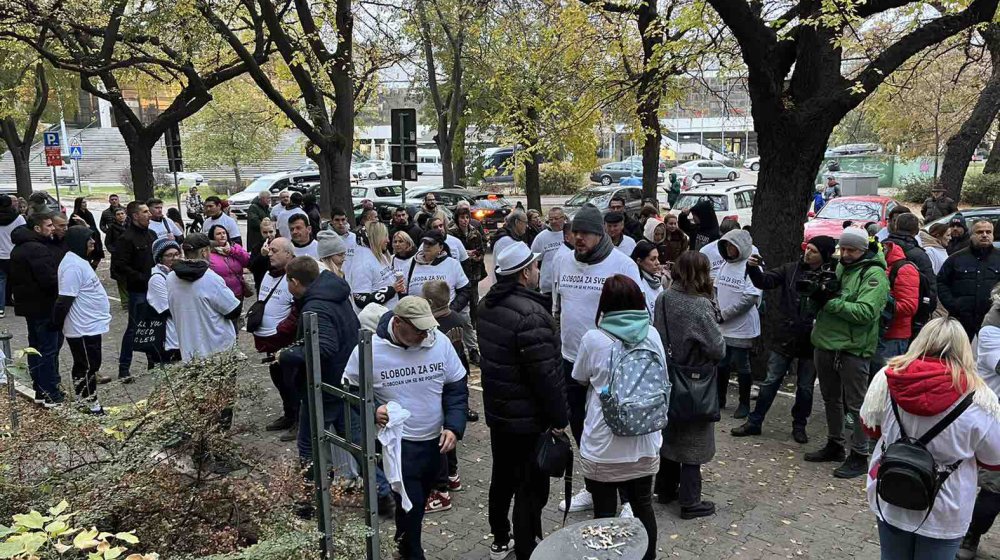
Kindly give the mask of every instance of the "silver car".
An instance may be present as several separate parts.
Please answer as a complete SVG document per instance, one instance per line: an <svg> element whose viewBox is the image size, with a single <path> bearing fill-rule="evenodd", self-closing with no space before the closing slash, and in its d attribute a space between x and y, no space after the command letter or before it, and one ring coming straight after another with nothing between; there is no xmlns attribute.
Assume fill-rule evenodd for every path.
<svg viewBox="0 0 1000 560"><path fill-rule="evenodd" d="M723 180L734 181L740 177L740 171L735 168L727 166L719 162L708 160L693 160L678 165L672 170L680 177L690 177L694 182L701 183L708 180L715 181Z"/></svg>

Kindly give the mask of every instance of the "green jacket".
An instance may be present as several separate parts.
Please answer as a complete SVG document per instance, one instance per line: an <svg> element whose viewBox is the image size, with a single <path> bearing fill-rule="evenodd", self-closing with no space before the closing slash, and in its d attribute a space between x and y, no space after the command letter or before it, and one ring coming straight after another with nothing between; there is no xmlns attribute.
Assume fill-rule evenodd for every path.
<svg viewBox="0 0 1000 560"><path fill-rule="evenodd" d="M879 338L879 326L881 315L889 294L889 287L884 256L880 250L878 253L869 253L859 261L848 265L838 264L836 274L841 283L841 292L838 297L829 301L818 312L811 337L812 344L818 349L832 351L844 351L863 358L869 358L874 354Z"/></svg>
<svg viewBox="0 0 1000 560"><path fill-rule="evenodd" d="M253 247L259 242L263 240L260 230L260 225L263 219L270 217L270 209L262 207L258 198L255 198L248 207L246 212L247 216L247 230L248 234L247 238L248 248Z"/></svg>

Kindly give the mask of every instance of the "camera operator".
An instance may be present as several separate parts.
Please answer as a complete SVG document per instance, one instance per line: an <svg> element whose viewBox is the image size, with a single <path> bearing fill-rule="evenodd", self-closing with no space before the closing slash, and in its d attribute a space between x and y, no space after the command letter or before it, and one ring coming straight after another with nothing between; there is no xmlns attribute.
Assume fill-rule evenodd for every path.
<svg viewBox="0 0 1000 560"><path fill-rule="evenodd" d="M856 227L844 228L839 242L841 260L836 269L836 281L823 282L809 297L818 310L810 341L815 348L814 361L825 405L828 428L828 441L823 448L805 455L805 460L811 462L845 462L832 473L838 478L853 478L867 473L868 439L859 420L859 412L867 389L869 361L874 354L879 340L879 322L888 297L889 289L885 260L875 244L870 244L867 231ZM845 438L843 434L845 411L852 423L851 454L845 458Z"/></svg>
<svg viewBox="0 0 1000 560"><path fill-rule="evenodd" d="M796 370L797 385L792 413L792 438L801 445L807 443L806 423L811 412L816 374L813 362L813 347L809 339L816 311L806 304L805 297L827 278L835 277L832 258L837 242L829 236L816 236L803 245L803 258L767 271L762 271L759 255L753 254L747 264L747 272L754 287L763 290L778 290L778 307L782 315L781 328L773 341L775 349L770 353L766 380L760 385L760 392L754 409L749 415L746 423L732 430L732 436L741 437L761 434L763 421L776 396L786 374L791 368L794 359L798 362Z"/></svg>

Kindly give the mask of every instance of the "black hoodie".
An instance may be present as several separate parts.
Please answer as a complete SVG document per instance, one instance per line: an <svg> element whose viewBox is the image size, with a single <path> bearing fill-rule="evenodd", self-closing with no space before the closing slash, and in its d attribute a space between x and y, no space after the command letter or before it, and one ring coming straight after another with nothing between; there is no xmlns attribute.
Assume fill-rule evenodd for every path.
<svg viewBox="0 0 1000 560"><path fill-rule="evenodd" d="M678 220L679 226L690 237L690 249L696 251L708 244L721 238L718 220L711 202L703 199L691 208L690 213L698 218L698 224L693 223L686 213L681 213Z"/></svg>
<svg viewBox="0 0 1000 560"><path fill-rule="evenodd" d="M5 196L0 196L0 226L6 226L12 223L21 215L13 204L11 197L3 195Z"/></svg>
<svg viewBox="0 0 1000 560"><path fill-rule="evenodd" d="M50 318L58 292L58 268L59 262L52 249L54 242L49 238L44 237L25 225L16 228L10 233L14 247L11 253L9 275L8 280L15 298L15 315L34 318Z"/></svg>
<svg viewBox="0 0 1000 560"><path fill-rule="evenodd" d="M202 260L191 260L184 259L176 261L172 269L176 274L177 277L188 282L193 282L202 278L209 269L209 262Z"/></svg>

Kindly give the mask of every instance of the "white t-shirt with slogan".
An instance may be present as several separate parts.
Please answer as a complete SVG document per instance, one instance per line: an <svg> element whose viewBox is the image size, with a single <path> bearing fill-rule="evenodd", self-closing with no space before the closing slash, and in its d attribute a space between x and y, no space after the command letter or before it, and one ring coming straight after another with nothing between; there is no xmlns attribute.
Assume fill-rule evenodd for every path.
<svg viewBox="0 0 1000 560"><path fill-rule="evenodd" d="M450 294L449 301L453 301L456 289L462 288L470 284L458 260L449 256L436 265L430 265L417 263L413 268L413 272L409 277L409 282L407 291L408 295L421 295L423 284L435 280L443 280L448 284ZM410 269L403 270L405 282Z"/></svg>
<svg viewBox="0 0 1000 560"><path fill-rule="evenodd" d="M564 235L562 231L554 231L547 229L537 234L531 246L531 252L542 254L539 287L541 293L551 293L553 288L554 270L554 261L560 247L563 246Z"/></svg>
<svg viewBox="0 0 1000 560"><path fill-rule="evenodd" d="M287 276L283 274L276 278L269 273L263 277L258 295L258 301L267 300L260 326L254 335L260 337L274 336L277 332L277 326L289 316L295 300L288 289Z"/></svg>
<svg viewBox="0 0 1000 560"><path fill-rule="evenodd" d="M580 342L588 330L596 328L595 318L603 285L608 277L618 274L626 275L638 285L642 282L637 264L630 258L614 248L602 262L591 264L585 264L577 261L573 252L567 252L556 259L556 272L553 294L558 300L557 306L560 312L562 348L562 357L571 362L575 362Z"/></svg>
<svg viewBox="0 0 1000 560"><path fill-rule="evenodd" d="M746 273L746 261L732 263L724 261L715 280L715 285L718 304L723 310L738 303L743 295L747 295L761 297L763 292L753 285ZM720 324L720 329L725 337L740 339L751 339L760 335L760 319L757 306L753 306L748 311L727 320Z"/></svg>
<svg viewBox="0 0 1000 560"><path fill-rule="evenodd" d="M227 231L230 240L238 237L242 239L241 230L240 232L239 226L235 219L223 212L219 217L216 218L206 217L201 230L207 235L212 226L217 225L217 224L223 226Z"/></svg>
<svg viewBox="0 0 1000 560"><path fill-rule="evenodd" d="M239 306L240 302L218 274L208 269L202 277L193 282L180 279L174 271L170 273L167 280L169 308L174 319L183 361L207 357L227 350L235 344L237 337L233 322L224 318Z"/></svg>
<svg viewBox="0 0 1000 560"><path fill-rule="evenodd" d="M442 400L443 385L460 381L465 377L466 372L450 340L439 333L434 333L435 339L429 347L403 348L380 336L373 337L372 357L373 386L376 400L384 403L395 401L412 414L402 427L404 440L425 441L439 438L444 419ZM345 369L344 378L353 385L359 385L359 364L358 347L353 350Z"/></svg>
<svg viewBox="0 0 1000 560"><path fill-rule="evenodd" d="M381 289L391 286L395 283L395 273L391 259L386 263L381 263L369 248L358 246L355 251L354 262L351 269L350 274L346 275L346 279L351 288L352 293L359 294L372 293ZM394 296L391 300L382 304L391 310L396 305L398 298ZM356 312L361 311L355 305Z"/></svg>
<svg viewBox="0 0 1000 560"><path fill-rule="evenodd" d="M57 275L58 283L58 292L60 296L70 296L75 298L64 323L63 332L66 337L77 338L104 334L108 332L111 319L108 296L96 273L86 261L74 253L68 251L59 264Z"/></svg>

